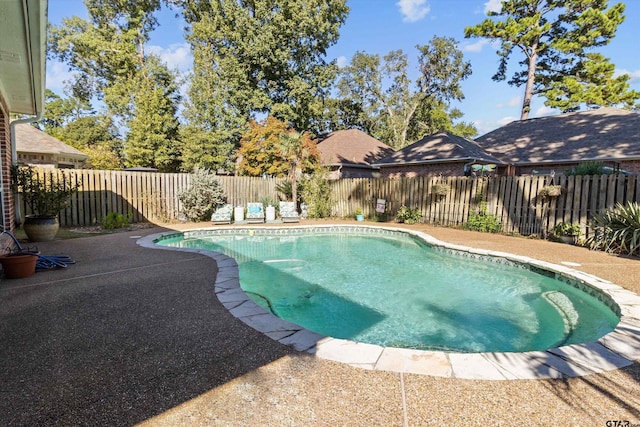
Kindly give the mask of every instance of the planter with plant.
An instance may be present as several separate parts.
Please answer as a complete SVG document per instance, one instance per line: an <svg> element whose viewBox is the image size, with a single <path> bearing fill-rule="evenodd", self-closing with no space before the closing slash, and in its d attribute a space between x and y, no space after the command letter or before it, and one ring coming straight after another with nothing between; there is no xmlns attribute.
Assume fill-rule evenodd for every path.
<svg viewBox="0 0 640 427"><path fill-rule="evenodd" d="M362 208L358 207L355 211L355 216L357 221L362 221L364 220L364 216Z"/></svg>
<svg viewBox="0 0 640 427"><path fill-rule="evenodd" d="M450 186L446 184L434 184L431 189L432 194L439 198L445 197L450 191Z"/></svg>
<svg viewBox="0 0 640 427"><path fill-rule="evenodd" d="M553 229L553 234L557 237L562 241L566 243L575 244L578 236L580 235L580 225L575 223L564 222L560 222L555 225Z"/></svg>
<svg viewBox="0 0 640 427"><path fill-rule="evenodd" d="M562 186L558 185L549 185L541 188L538 193L538 197L542 200L546 200L560 196L562 193Z"/></svg>
<svg viewBox="0 0 640 427"><path fill-rule="evenodd" d="M29 210L22 227L30 241L46 241L53 240L59 228L58 214L69 206L72 195L78 191L79 186L73 184L71 180L62 175L51 172L39 175L30 167L13 167L12 175L15 192L21 196Z"/></svg>

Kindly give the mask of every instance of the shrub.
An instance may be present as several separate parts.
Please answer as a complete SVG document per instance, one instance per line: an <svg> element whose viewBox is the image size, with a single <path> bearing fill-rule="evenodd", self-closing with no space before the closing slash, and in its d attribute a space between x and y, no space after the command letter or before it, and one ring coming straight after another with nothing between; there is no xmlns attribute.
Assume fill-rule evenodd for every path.
<svg viewBox="0 0 640 427"><path fill-rule="evenodd" d="M103 218L102 223L102 227L106 229L116 229L123 228L129 225L129 219L123 215L115 212L111 212Z"/></svg>
<svg viewBox="0 0 640 427"><path fill-rule="evenodd" d="M422 216L421 212L417 209L412 209L404 205L399 208L396 216L398 221L403 223L410 224L416 224L421 220Z"/></svg>
<svg viewBox="0 0 640 427"><path fill-rule="evenodd" d="M556 224L553 228L553 233L557 236L576 236L580 234L580 225L576 223L577 224L566 222L561 222Z"/></svg>
<svg viewBox="0 0 640 427"><path fill-rule="evenodd" d="M578 176L579 175L600 175L605 174L603 162L592 161L588 161L579 164L573 168L565 171L565 175L569 176L574 175Z"/></svg>
<svg viewBox="0 0 640 427"><path fill-rule="evenodd" d="M586 244L592 249L600 249L608 252L623 253L630 255L640 255L640 205L635 202L627 202L626 206L619 203L617 203L615 207L607 210L601 214L596 214L592 219L589 226L593 231L593 234L586 240Z"/></svg>
<svg viewBox="0 0 640 427"><path fill-rule="evenodd" d="M469 230L476 231L495 233L502 231L502 225L497 216L488 213L487 202L481 201L479 203L478 210L470 212L468 221L465 223L464 228Z"/></svg>
<svg viewBox="0 0 640 427"><path fill-rule="evenodd" d="M331 216L332 212L332 207L331 190L329 182L326 178L326 170L320 170L310 176L305 177L299 184L299 193L302 199L307 206L308 218L325 218Z"/></svg>
<svg viewBox="0 0 640 427"><path fill-rule="evenodd" d="M206 169L196 167L192 175L190 187L185 191L179 194L178 199L183 203L182 211L189 220L196 221L204 221L209 219L216 207L226 202L226 198L223 190L219 182L213 173Z"/></svg>

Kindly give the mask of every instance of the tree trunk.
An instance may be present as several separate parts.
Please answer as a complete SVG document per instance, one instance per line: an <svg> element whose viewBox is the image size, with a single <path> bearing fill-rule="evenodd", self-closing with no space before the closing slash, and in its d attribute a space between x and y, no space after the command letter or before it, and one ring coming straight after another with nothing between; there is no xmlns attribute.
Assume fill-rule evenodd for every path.
<svg viewBox="0 0 640 427"><path fill-rule="evenodd" d="M520 120L524 120L528 119L530 111L531 106L531 102L533 94L533 88L535 80L535 74L537 62L537 43L531 47L531 53L528 57L528 73L523 102Z"/></svg>

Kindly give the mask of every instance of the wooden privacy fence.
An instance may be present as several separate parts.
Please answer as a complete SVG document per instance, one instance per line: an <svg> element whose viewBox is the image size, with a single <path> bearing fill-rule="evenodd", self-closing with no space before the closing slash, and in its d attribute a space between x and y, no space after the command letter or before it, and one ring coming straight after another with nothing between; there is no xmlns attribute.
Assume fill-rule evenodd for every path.
<svg viewBox="0 0 640 427"><path fill-rule="evenodd" d="M618 202L637 201L640 194L640 178L634 176L604 175L600 176L555 176L553 184L562 186L563 190L560 196L544 203L537 196L541 188L550 184L550 177L505 177L475 178L461 177L385 179L373 179L359 178L330 181L334 217L351 217L359 206L367 217L375 217L376 199L386 199L386 219L393 220L398 209L403 205L421 210L423 222L450 226L459 226L467 221L470 213L480 211L485 201L487 214L494 215L501 221L504 232L525 234L543 234L552 229L555 224L562 221L580 224L584 235L588 232L586 228L587 220L595 214L612 207ZM70 207L59 215L62 226L83 226L101 222L103 217L112 212L130 216L132 222L155 221L178 221L181 209L178 194L189 187L191 174L82 170L39 170L38 174L45 180L57 175L63 175L73 183L80 185L80 189L73 197ZM252 201L276 201L279 195L276 188L283 179L219 176L219 180L229 202L240 206ZM433 191L434 184L444 184L449 188L445 195L436 195Z"/></svg>
<svg viewBox="0 0 640 427"><path fill-rule="evenodd" d="M551 183L550 177L515 177L469 178L465 177L419 178L387 180L381 179L345 179L332 182L332 194L336 216L351 216L357 207L362 207L366 216L375 217L376 198L386 199L387 210L392 217L402 205L421 211L423 222L450 226L460 226L467 221L471 212L479 212L483 206L480 202L486 203L486 214L495 215L501 223L503 231L508 233L533 234L545 234L560 222L580 223L583 235L588 235L587 222L594 214L628 201L637 201L640 194L640 179L634 176L612 175L596 176L556 176ZM538 196L540 189L552 183L562 187L562 195L544 202ZM446 195L436 195L433 190L434 184L444 184L449 188Z"/></svg>

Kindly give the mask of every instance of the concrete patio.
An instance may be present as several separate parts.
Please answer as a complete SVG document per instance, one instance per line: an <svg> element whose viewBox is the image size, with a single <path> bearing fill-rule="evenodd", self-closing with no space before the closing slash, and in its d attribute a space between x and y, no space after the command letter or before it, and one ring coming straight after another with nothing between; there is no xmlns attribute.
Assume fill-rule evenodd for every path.
<svg viewBox="0 0 640 427"><path fill-rule="evenodd" d="M44 254L68 254L78 262L65 270L41 272L27 279L0 280L0 360L2 376L0 411L3 425L225 425L346 425L416 426L423 425L604 425L609 420L626 420L640 425L640 364L585 377L538 380L484 381L361 369L298 352L263 335L235 318L218 300L213 289L217 269L215 261L200 254L148 249L136 245L137 237L176 228L192 228L196 224L153 228L37 244ZM581 264L576 269L610 280L638 294L640 287L640 261L539 240L493 235L417 225L412 227L447 242L523 255L554 263L565 261Z"/></svg>

